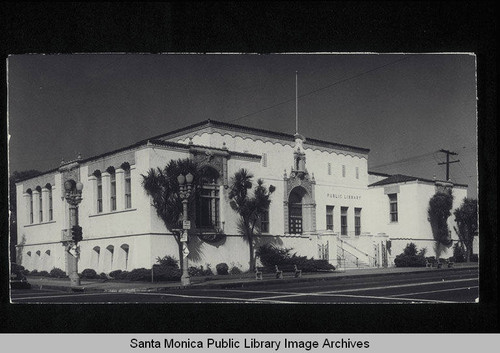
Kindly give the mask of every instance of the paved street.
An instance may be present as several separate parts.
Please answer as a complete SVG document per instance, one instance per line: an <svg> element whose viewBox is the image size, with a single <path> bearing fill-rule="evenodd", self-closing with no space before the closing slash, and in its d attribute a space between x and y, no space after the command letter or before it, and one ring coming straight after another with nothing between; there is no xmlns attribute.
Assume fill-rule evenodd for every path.
<svg viewBox="0 0 500 353"><path fill-rule="evenodd" d="M13 303L244 303L267 304L324 303L473 303L479 296L478 271L477 267L452 271L435 271L401 274L391 274L368 277L359 277L355 276L326 281L269 283L237 288L224 288L196 287L184 289L165 289L160 292L136 292L132 293L94 292L73 293L54 290L33 289L29 290L12 290L12 299Z"/></svg>

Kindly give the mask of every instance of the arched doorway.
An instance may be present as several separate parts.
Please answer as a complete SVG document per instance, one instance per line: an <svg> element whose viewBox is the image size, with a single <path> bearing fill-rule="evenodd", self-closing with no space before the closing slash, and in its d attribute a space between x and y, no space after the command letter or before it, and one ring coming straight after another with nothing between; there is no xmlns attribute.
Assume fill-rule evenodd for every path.
<svg viewBox="0 0 500 353"><path fill-rule="evenodd" d="M290 194L288 203L289 213L289 232L292 234L303 234L303 219L302 200L304 195L299 188L295 188Z"/></svg>
<svg viewBox="0 0 500 353"><path fill-rule="evenodd" d="M286 225L285 232L291 234L313 234L316 230L316 226L315 205L313 197L303 186L295 186L290 192L287 199L285 209L286 218L285 219Z"/></svg>

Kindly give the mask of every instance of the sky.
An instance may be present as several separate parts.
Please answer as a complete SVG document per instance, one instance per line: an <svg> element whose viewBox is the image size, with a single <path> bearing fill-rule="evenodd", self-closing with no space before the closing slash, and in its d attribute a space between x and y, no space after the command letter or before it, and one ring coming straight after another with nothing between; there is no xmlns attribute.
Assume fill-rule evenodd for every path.
<svg viewBox="0 0 500 353"><path fill-rule="evenodd" d="M458 153L450 159L460 161L450 165L450 178L453 182L468 185L468 197L477 197L477 155L476 56L469 54L357 54L322 53L318 54L143 54L15 55L9 57L7 65L8 91L9 172L36 169L42 171L58 168L61 160L74 160L79 152L85 158L130 145L141 140L209 119L286 133L295 134L295 81L298 74L298 102L299 132L307 138L313 138L370 149L368 165L370 171L391 174L402 174L426 178L446 179L446 167L438 164L446 160L445 154L437 151L443 149Z"/></svg>

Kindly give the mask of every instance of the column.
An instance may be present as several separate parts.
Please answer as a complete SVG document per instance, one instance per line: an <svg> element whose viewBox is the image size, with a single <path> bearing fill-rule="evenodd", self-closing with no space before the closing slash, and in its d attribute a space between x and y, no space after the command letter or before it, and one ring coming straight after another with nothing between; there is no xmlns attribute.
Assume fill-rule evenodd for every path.
<svg viewBox="0 0 500 353"><path fill-rule="evenodd" d="M42 203L43 217L45 222L49 221L49 190L45 187L41 189L42 193Z"/></svg>
<svg viewBox="0 0 500 353"><path fill-rule="evenodd" d="M102 172L101 177L102 175L102 185L103 209L103 213L106 213L111 211L110 197L111 196L110 183L110 174L107 172Z"/></svg>
<svg viewBox="0 0 500 353"><path fill-rule="evenodd" d="M84 191L86 195L90 195L90 197L83 197L83 201L81 202L85 202L88 206L89 204L89 209L91 210L91 214L96 214L98 213L97 198L97 177L94 175L92 175L88 177L88 185L89 189Z"/></svg>
<svg viewBox="0 0 500 353"><path fill-rule="evenodd" d="M40 192L35 189L32 193L33 197L33 223L40 223L40 201L39 203Z"/></svg>
<svg viewBox="0 0 500 353"><path fill-rule="evenodd" d="M141 182L142 178L138 172L137 173L136 166L134 165L130 165L131 190L131 208L133 208L138 204L137 201L139 199L139 195L146 195L142 188ZM149 205L149 197L146 197L147 202Z"/></svg>
<svg viewBox="0 0 500 353"><path fill-rule="evenodd" d="M124 170L120 168L115 169L116 185L116 203L117 205L116 209L119 210L123 210L125 207L125 185L124 174Z"/></svg>
<svg viewBox="0 0 500 353"><path fill-rule="evenodd" d="M23 206L24 207L20 208L24 210L25 220L25 225L27 225L31 223L30 216L30 207L31 197L32 195L28 193L23 193ZM18 232L18 234L21 234L21 232Z"/></svg>

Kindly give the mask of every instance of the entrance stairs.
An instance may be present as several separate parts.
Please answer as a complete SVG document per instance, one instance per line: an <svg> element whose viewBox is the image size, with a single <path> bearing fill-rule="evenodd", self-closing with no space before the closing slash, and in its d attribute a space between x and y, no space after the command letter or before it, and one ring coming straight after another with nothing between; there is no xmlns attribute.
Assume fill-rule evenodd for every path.
<svg viewBox="0 0 500 353"><path fill-rule="evenodd" d="M339 268L346 269L353 269L368 268L377 267L377 262L375 257L370 255L353 245L344 240L340 239L337 248L337 263Z"/></svg>

